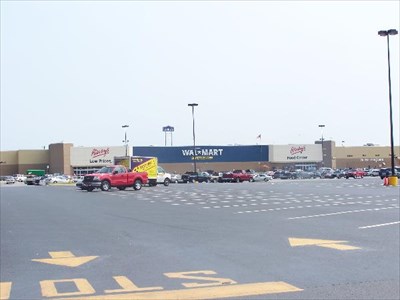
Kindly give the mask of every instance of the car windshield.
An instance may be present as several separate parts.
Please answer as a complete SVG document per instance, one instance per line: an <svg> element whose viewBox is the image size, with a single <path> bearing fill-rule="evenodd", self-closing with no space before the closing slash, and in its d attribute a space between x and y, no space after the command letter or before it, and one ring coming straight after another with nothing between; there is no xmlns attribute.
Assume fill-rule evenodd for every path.
<svg viewBox="0 0 400 300"><path fill-rule="evenodd" d="M96 172L98 173L112 173L114 168L112 167L102 167L101 169Z"/></svg>

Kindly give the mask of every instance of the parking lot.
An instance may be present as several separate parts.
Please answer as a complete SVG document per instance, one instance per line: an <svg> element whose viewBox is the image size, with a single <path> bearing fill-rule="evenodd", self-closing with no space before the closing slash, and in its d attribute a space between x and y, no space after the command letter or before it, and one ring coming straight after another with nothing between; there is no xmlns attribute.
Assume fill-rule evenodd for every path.
<svg viewBox="0 0 400 300"><path fill-rule="evenodd" d="M26 186L20 184L1 186L1 299L40 299L44 298L119 299L212 299L222 298L257 299L399 299L399 188L382 186L382 180L375 178L358 179L273 180L268 182L173 184L169 186L144 187L141 191L113 189L109 192L95 191L91 193L77 189L73 186Z"/></svg>

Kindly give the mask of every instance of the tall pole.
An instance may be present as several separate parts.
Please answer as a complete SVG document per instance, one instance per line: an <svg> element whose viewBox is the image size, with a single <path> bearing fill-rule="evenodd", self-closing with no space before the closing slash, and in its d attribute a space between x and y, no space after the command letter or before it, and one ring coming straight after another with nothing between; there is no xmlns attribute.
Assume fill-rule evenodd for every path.
<svg viewBox="0 0 400 300"><path fill-rule="evenodd" d="M195 122L194 111L194 107L198 106L198 104L196 103L192 103L187 105L192 107L192 112L193 130L193 152L194 168L194 172L198 171L197 170L196 163L196 150L195 133Z"/></svg>
<svg viewBox="0 0 400 300"><path fill-rule="evenodd" d="M171 126L167 125L169 126L164 126L162 129L165 134L165 147L167 144L167 134L170 133L171 137L171 147L172 145L172 135L174 131L174 127L172 126Z"/></svg>
<svg viewBox="0 0 400 300"><path fill-rule="evenodd" d="M378 34L381 36L386 36L387 38L387 42L388 64L388 71L389 93L389 100L390 122L390 131L391 153L391 176L395 176L394 151L394 139L393 126L392 107L392 103L391 84L391 80L390 59L390 55L389 36L392 35L397 35L398 31L394 29L383 31L379 31Z"/></svg>
<svg viewBox="0 0 400 300"><path fill-rule="evenodd" d="M127 140L127 128L130 126L128 125L122 125L122 129L123 128L125 129L125 133L124 137L125 137L123 141L125 144L125 156L128 156L128 144L129 140Z"/></svg>
<svg viewBox="0 0 400 300"><path fill-rule="evenodd" d="M324 142L323 132L323 128L326 126L324 125L319 125L317 126L321 128L321 140L322 156L322 167L324 167L325 166L324 161L324 145L323 140Z"/></svg>

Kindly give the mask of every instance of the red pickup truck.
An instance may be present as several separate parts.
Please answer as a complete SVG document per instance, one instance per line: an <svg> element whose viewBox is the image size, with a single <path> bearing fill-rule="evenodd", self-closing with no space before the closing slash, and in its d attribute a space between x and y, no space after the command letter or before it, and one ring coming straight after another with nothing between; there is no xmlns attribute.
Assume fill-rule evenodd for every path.
<svg viewBox="0 0 400 300"><path fill-rule="evenodd" d="M235 171L223 173L222 177L220 179L221 182L241 182L245 181L254 182L254 179L252 174L248 173L244 170L233 170Z"/></svg>
<svg viewBox="0 0 400 300"><path fill-rule="evenodd" d="M120 190L123 190L128 187L132 187L136 190L140 190L143 184L148 184L148 177L147 172L131 172L125 167L121 165L114 165L101 168L100 170L95 173L85 175L82 184L81 189L86 190L90 192L94 190L95 188L99 188L103 191L109 191L112 187L116 187Z"/></svg>

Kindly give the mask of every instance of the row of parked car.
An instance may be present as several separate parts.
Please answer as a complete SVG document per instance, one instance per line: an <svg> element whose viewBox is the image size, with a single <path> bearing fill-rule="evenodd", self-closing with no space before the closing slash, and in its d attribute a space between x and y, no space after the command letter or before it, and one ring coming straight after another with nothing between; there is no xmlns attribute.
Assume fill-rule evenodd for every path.
<svg viewBox="0 0 400 300"><path fill-rule="evenodd" d="M31 174L27 175L19 174L15 174L12 176L2 176L2 178L7 178L7 183L23 182L24 183L28 185L37 185L41 184L58 183L72 183L77 181L78 177L66 175L61 175L49 174L41 175Z"/></svg>
<svg viewBox="0 0 400 300"><path fill-rule="evenodd" d="M297 179L320 178L329 178L327 179L338 178L336 179L345 178L347 179L352 178L377 177L379 176L382 179L387 176L391 176L391 168L371 169L352 168L344 169L336 169L336 170L329 168L320 168L319 170L313 171L302 171L304 170L287 171L279 170L274 173L273 178L288 179ZM400 177L400 167L395 167L395 176Z"/></svg>
<svg viewBox="0 0 400 300"><path fill-rule="evenodd" d="M346 169L321 168L318 170L313 171L297 170L278 170L259 173L252 170L235 170L227 172L215 172L210 170L203 172L187 172L181 175L179 174L172 174L171 182L176 183L201 182L240 182L247 181L251 182L260 181L268 182L272 179L311 179L320 178L324 179L343 178L347 179L352 178L363 178L368 176L375 177L379 176L383 179L384 177L389 176L391 172L391 168L371 169L352 168ZM400 167L396 167L396 176L400 178Z"/></svg>
<svg viewBox="0 0 400 300"><path fill-rule="evenodd" d="M247 181L252 182L261 181L266 182L272 179L272 176L265 173L257 173L252 170L237 170L222 172L215 172L211 170L201 172L186 172L182 175L178 174L172 174L171 182L176 183L201 182L242 182Z"/></svg>

